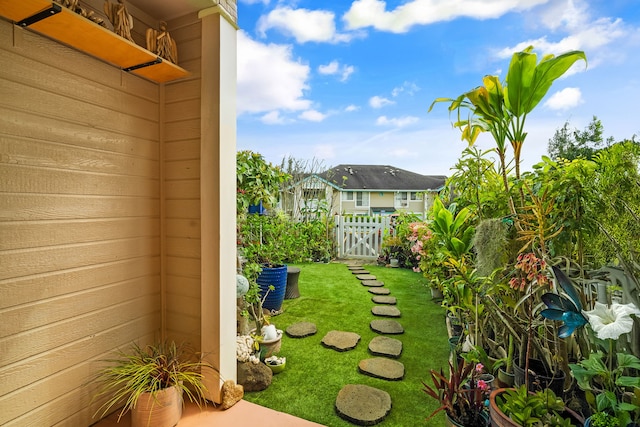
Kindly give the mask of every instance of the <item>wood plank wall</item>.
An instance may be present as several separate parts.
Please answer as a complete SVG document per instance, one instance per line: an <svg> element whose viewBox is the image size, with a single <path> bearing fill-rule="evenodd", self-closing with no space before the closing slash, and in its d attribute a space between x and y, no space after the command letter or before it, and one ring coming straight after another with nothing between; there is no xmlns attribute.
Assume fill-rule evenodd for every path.
<svg viewBox="0 0 640 427"><path fill-rule="evenodd" d="M200 70L201 22L194 13L168 23L172 35L178 44L180 66L192 72L189 78L165 86L163 118L164 127L163 134L163 193L166 241L164 241L166 274L165 311L166 315L164 326L167 338L190 345L195 351L200 351L200 305L201 287L200 258L201 254L200 191Z"/></svg>
<svg viewBox="0 0 640 427"><path fill-rule="evenodd" d="M161 201L160 142L161 90L158 86L0 19L0 426L83 426L95 421L89 402L95 387L89 381L104 358L110 356L115 348L127 346L133 340L149 341L159 336L161 321ZM174 195L165 208L173 214L167 228L175 230L169 239L170 271L175 278L185 276L174 272L180 266L191 263L197 268L197 252L181 234L188 235L197 216L181 213L185 206L199 204L185 178L197 179L197 165L189 151L194 149L193 118L184 118L182 130L174 129L167 150L167 177L177 180L168 192ZM173 97L188 104L185 94L195 92L181 89ZM193 288L198 275L179 282ZM182 106L176 102L173 115L181 115Z"/></svg>

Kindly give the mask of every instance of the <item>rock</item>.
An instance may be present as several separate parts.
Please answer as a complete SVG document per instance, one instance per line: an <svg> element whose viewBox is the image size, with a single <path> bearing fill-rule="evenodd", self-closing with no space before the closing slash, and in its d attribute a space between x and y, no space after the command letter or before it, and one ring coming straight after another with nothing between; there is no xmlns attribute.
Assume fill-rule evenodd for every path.
<svg viewBox="0 0 640 427"><path fill-rule="evenodd" d="M300 322L290 325L285 331L288 336L294 338L302 338L313 335L317 333L317 329L315 324L310 322Z"/></svg>
<svg viewBox="0 0 640 427"><path fill-rule="evenodd" d="M262 391L269 387L272 381L273 374L270 368L262 363L255 364L248 362L238 363L237 368L237 376L238 384L242 385L245 391Z"/></svg>
<svg viewBox="0 0 640 427"><path fill-rule="evenodd" d="M362 280L376 280L376 276L371 274L357 274L356 277L357 279Z"/></svg>
<svg viewBox="0 0 640 427"><path fill-rule="evenodd" d="M374 320L370 322L370 327L373 331L384 334L403 334L404 330L401 324L395 320L387 319L383 320L382 318L378 320Z"/></svg>
<svg viewBox="0 0 640 427"><path fill-rule="evenodd" d="M372 301L377 304L396 305L397 301L395 297L385 296L374 296L373 298L372 296Z"/></svg>
<svg viewBox="0 0 640 427"><path fill-rule="evenodd" d="M361 268L357 269L351 270L352 274L356 275L365 275L369 274L369 271L365 269Z"/></svg>
<svg viewBox="0 0 640 427"><path fill-rule="evenodd" d="M356 347L361 338L358 334L352 332L348 332L338 331L333 330L333 331L328 332L322 340L322 344L326 347L332 348L338 351L342 352L350 350Z"/></svg>
<svg viewBox="0 0 640 427"><path fill-rule="evenodd" d="M370 287L380 287L384 286L384 282L377 280L362 280L361 282L363 286Z"/></svg>
<svg viewBox="0 0 640 427"><path fill-rule="evenodd" d="M397 307L393 306L374 306L371 311L374 315L384 317L401 317L401 313L399 309Z"/></svg>
<svg viewBox="0 0 640 427"><path fill-rule="evenodd" d="M373 287L369 289L368 288L368 292L375 295L388 295L390 294L390 290L387 288L377 287Z"/></svg>
<svg viewBox="0 0 640 427"><path fill-rule="evenodd" d="M401 355L403 348L403 343L399 340L393 338L382 336L377 336L372 339L369 344L368 348L371 353L375 356L382 356L386 357L397 358Z"/></svg>
<svg viewBox="0 0 640 427"><path fill-rule="evenodd" d="M390 395L385 391L365 385L347 384L340 390L336 399L335 406L337 412L340 417L348 421L357 425L371 426L380 423L391 411L392 404Z"/></svg>
<svg viewBox="0 0 640 427"><path fill-rule="evenodd" d="M223 383L221 390L222 399L221 405L221 409L225 410L231 407L236 403L242 399L244 395L244 389L242 385L238 385L232 380L228 380Z"/></svg>
<svg viewBox="0 0 640 427"><path fill-rule="evenodd" d="M394 381L401 380L404 376L404 366L401 362L383 357L376 357L374 358L367 359L360 361L358 367L359 371L364 374L377 378Z"/></svg>

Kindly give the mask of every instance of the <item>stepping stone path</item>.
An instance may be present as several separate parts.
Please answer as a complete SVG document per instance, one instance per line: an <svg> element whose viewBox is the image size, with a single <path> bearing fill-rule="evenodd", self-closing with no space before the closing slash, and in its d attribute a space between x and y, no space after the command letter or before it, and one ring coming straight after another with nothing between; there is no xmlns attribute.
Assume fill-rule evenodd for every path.
<svg viewBox="0 0 640 427"><path fill-rule="evenodd" d="M373 297L372 296L372 301L377 304L381 304L394 305L397 303L397 299L395 297L389 296L382 296L378 295Z"/></svg>
<svg viewBox="0 0 640 427"><path fill-rule="evenodd" d="M382 281L376 280L362 280L361 282L363 286L370 287L380 287L384 286L384 283Z"/></svg>
<svg viewBox="0 0 640 427"><path fill-rule="evenodd" d="M326 347L332 348L340 352L351 350L356 347L361 338L358 334L351 332L346 332L333 330L327 333L322 340L322 344Z"/></svg>
<svg viewBox="0 0 640 427"><path fill-rule="evenodd" d="M360 361L358 368L360 372L373 377L393 381L401 380L404 376L405 371L403 363L384 357L376 357Z"/></svg>
<svg viewBox="0 0 640 427"><path fill-rule="evenodd" d="M362 281L371 280L376 280L376 276L371 274L360 274L356 275L356 278Z"/></svg>
<svg viewBox="0 0 640 427"><path fill-rule="evenodd" d="M371 311L374 315L382 317L401 317L401 312L397 307L393 306L386 305L384 306L374 306Z"/></svg>
<svg viewBox="0 0 640 427"><path fill-rule="evenodd" d="M401 324L394 320L388 319L384 320L380 319L381 320L373 320L370 324L370 328L374 331L383 334L403 334L404 330Z"/></svg>
<svg viewBox="0 0 640 427"><path fill-rule="evenodd" d="M286 334L290 337L295 338L302 338L313 335L317 333L317 328L315 324L310 322L299 322L291 325L285 330Z"/></svg>
<svg viewBox="0 0 640 427"><path fill-rule="evenodd" d="M375 295L388 295L390 294L390 290L387 288L377 287L373 287L369 289L368 292Z"/></svg>
<svg viewBox="0 0 640 427"><path fill-rule="evenodd" d="M340 417L357 425L361 425L368 426L380 423L390 413L392 404L390 395L386 392L366 385L348 384L339 391L335 404L336 411Z"/></svg>
<svg viewBox="0 0 640 427"><path fill-rule="evenodd" d="M402 352L403 348L403 344L400 340L384 336L377 336L370 341L368 349L372 355L377 356L381 356L395 358L399 358Z"/></svg>
<svg viewBox="0 0 640 427"><path fill-rule="evenodd" d="M369 274L369 271L365 269L360 268L360 269L351 270L352 274L356 275L360 275Z"/></svg>

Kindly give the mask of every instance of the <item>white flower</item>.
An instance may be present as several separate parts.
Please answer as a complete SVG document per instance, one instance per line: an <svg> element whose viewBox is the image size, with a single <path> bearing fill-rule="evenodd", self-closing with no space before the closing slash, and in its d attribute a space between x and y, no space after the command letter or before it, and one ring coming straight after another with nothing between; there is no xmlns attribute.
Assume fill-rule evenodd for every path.
<svg viewBox="0 0 640 427"><path fill-rule="evenodd" d="M593 310L583 312L588 318L591 326L599 339L617 339L623 334L631 332L633 325L633 321L630 316L633 315L640 316L640 311L636 306L631 303L627 304L622 304L614 303L609 307L597 301Z"/></svg>

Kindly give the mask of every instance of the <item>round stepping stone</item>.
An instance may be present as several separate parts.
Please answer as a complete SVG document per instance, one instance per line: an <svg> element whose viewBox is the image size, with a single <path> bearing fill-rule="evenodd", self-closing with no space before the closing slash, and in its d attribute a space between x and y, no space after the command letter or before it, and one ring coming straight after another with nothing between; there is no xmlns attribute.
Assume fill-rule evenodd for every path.
<svg viewBox="0 0 640 427"><path fill-rule="evenodd" d="M375 295L389 295L391 291L387 288L377 287L373 287L369 289L368 292Z"/></svg>
<svg viewBox="0 0 640 427"><path fill-rule="evenodd" d="M371 354L375 356L381 356L386 357L397 358L401 355L403 348L403 343L399 340L392 338L384 336L375 336L370 342L368 348Z"/></svg>
<svg viewBox="0 0 640 427"><path fill-rule="evenodd" d="M382 296L379 295L372 297L372 301L377 304L395 305L397 303L397 299L395 297L389 296Z"/></svg>
<svg viewBox="0 0 640 427"><path fill-rule="evenodd" d="M365 274L369 274L369 271L365 269L359 269L355 270L351 270L352 274L357 275Z"/></svg>
<svg viewBox="0 0 640 427"><path fill-rule="evenodd" d="M358 368L361 373L377 378L393 381L401 380L404 376L405 371L403 363L384 357L377 357L368 359L360 361Z"/></svg>
<svg viewBox="0 0 640 427"><path fill-rule="evenodd" d="M332 348L340 352L351 350L355 348L361 338L358 334L350 332L338 331L334 330L327 333L322 340L322 344L326 347Z"/></svg>
<svg viewBox="0 0 640 427"><path fill-rule="evenodd" d="M378 319L370 322L370 327L373 331L384 334L403 334L404 330L401 324L395 320L389 319Z"/></svg>
<svg viewBox="0 0 640 427"><path fill-rule="evenodd" d="M363 281L370 280L376 280L376 276L371 274L360 274L356 275L356 278Z"/></svg>
<svg viewBox="0 0 640 427"><path fill-rule="evenodd" d="M370 426L380 423L390 413L392 405L390 395L384 391L370 386L355 384L347 384L340 390L336 399L335 406L337 414L342 418L356 425Z"/></svg>
<svg viewBox="0 0 640 427"><path fill-rule="evenodd" d="M351 264L353 265L349 265L346 267L350 270L356 270L363 269L363 266L358 264Z"/></svg>
<svg viewBox="0 0 640 427"><path fill-rule="evenodd" d="M362 280L361 282L363 286L372 287L380 287L384 286L384 282L377 280Z"/></svg>
<svg viewBox="0 0 640 427"><path fill-rule="evenodd" d="M401 317L401 313L399 309L397 307L393 306L374 306L371 311L374 315L384 317Z"/></svg>
<svg viewBox="0 0 640 427"><path fill-rule="evenodd" d="M286 334L290 337L295 338L302 338L313 335L317 333L317 329L315 324L310 322L299 322L291 325L285 330Z"/></svg>

